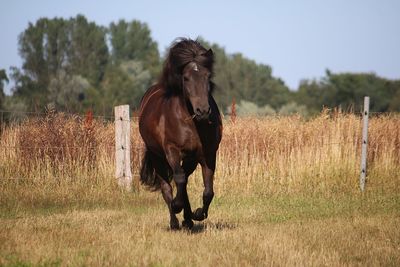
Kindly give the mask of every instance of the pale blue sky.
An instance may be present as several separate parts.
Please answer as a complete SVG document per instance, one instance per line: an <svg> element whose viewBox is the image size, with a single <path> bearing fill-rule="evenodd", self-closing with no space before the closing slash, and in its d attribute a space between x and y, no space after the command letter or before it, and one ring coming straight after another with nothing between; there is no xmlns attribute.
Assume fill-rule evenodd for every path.
<svg viewBox="0 0 400 267"><path fill-rule="evenodd" d="M386 78L400 79L400 0L331 0L231 1L204 0L196 1L171 0L159 1L152 0L138 1L70 0L66 1L44 0L33 1L25 0L2 0L0 12L0 67L8 71L10 66L20 67L21 61L17 49L17 36L26 29L28 22L34 22L41 17L52 18L56 16L67 18L81 13L89 20L105 26L120 19L130 20L137 19L148 24L152 32L152 37L158 44L162 53L176 37L194 37L201 36L224 47L228 53L240 52L247 57L271 66L273 70L273 75L280 78L292 89L296 89L301 79L322 78L327 68L334 72L373 72Z"/></svg>

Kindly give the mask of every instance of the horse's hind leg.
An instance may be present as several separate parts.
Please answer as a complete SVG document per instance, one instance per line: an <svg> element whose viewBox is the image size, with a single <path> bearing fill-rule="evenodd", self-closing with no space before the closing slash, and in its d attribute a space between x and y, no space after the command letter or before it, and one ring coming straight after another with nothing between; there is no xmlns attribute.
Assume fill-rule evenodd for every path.
<svg viewBox="0 0 400 267"><path fill-rule="evenodd" d="M172 209L173 191L168 179L168 169L169 167L166 161L159 157L158 157L154 154L152 154L152 158L156 174L157 174L157 178L160 182L160 186L163 198L165 201L167 205L169 211L170 217L170 228L174 230L179 229L179 222L175 214Z"/></svg>
<svg viewBox="0 0 400 267"><path fill-rule="evenodd" d="M170 228L173 230L179 229L179 222L175 214L172 210L171 205L173 197L171 185L166 181L163 178L159 177L159 178L161 181L161 187L162 195L168 207L170 215Z"/></svg>

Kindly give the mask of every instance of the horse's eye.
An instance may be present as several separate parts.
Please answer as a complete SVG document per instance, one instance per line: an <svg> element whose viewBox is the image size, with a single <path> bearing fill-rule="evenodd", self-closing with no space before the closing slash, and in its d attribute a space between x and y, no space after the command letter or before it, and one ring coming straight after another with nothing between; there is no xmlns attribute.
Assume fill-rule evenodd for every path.
<svg viewBox="0 0 400 267"><path fill-rule="evenodd" d="M185 82L189 81L189 78L185 76L183 77Z"/></svg>

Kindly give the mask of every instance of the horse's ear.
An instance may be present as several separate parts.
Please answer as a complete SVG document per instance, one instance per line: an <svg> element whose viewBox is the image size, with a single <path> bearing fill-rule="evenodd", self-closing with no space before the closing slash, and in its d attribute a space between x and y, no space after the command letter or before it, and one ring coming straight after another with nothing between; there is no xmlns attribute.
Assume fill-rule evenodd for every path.
<svg viewBox="0 0 400 267"><path fill-rule="evenodd" d="M212 57L214 54L212 49L211 48L207 50L203 55L207 57Z"/></svg>

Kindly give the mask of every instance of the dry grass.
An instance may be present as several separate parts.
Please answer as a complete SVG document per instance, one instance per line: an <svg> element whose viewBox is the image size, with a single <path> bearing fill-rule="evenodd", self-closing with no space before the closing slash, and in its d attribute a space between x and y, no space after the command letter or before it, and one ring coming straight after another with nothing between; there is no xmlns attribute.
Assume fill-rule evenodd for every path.
<svg viewBox="0 0 400 267"><path fill-rule="evenodd" d="M146 207L140 206L85 209L74 209L46 214L23 215L0 220L0 264L19 264L77 266L85 265L92 266L255 266L263 265L296 266L390 265L397 266L400 262L400 235L398 229L400 219L395 207L388 211L369 214L370 210L357 207L353 204L349 207L336 208L334 213L323 206L330 203L341 205L338 200L333 202L296 199L288 206L284 199L276 200L258 200L255 205L242 205L232 208L230 201L221 200L213 207L212 218L204 223L196 225L192 233L182 231L172 232L167 229L164 207L154 202L144 203ZM298 212L296 206L299 202L313 209ZM351 212L352 216L345 216L346 212ZM288 218L297 213L299 217ZM330 213L322 215L324 211Z"/></svg>
<svg viewBox="0 0 400 267"><path fill-rule="evenodd" d="M20 125L5 128L0 139L0 265L23 266L169 266L206 265L243 266L276 265L281 266L308 265L339 266L379 265L400 266L400 211L400 116L375 117L370 120L368 164L369 169L366 193L360 194L358 189L361 124L361 119L355 115L323 113L314 119L306 120L299 117L238 118L235 124L225 121L223 141L219 150L215 185L216 197L211 206L210 217L205 223L196 224L192 232L180 231L172 232L167 229L168 215L160 194L149 193L140 188L133 193L121 192L114 178L114 133L113 124L87 118L71 117L61 114L53 114L45 118L28 120ZM134 178L137 179L142 146L138 133L137 122L132 121L132 157ZM199 205L203 188L199 170L190 181L189 190L193 209Z"/></svg>
<svg viewBox="0 0 400 267"><path fill-rule="evenodd" d="M289 117L251 118L239 119L236 124L228 124L225 128L224 137L220 154L220 166L218 176L227 177L233 176L241 179L222 179L230 189L239 186L252 193L256 190L261 190L268 193L296 193L307 192L327 194L342 192L353 192L358 190L358 181L360 165L361 123L360 118L352 115L322 113L319 117L309 121L297 116ZM369 182L383 186L393 187L399 185L399 175L392 176L400 171L400 117L395 117L372 118L370 123L369 152Z"/></svg>

